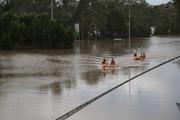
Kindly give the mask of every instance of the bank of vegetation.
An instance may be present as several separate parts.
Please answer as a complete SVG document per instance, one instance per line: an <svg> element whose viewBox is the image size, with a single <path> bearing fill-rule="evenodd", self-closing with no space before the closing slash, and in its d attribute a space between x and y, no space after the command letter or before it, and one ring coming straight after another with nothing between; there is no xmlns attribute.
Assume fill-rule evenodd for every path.
<svg viewBox="0 0 180 120"><path fill-rule="evenodd" d="M155 34L158 35L180 35L180 1L178 0L173 0L173 2L169 2L169 3L156 6L152 7L155 9L153 9L154 17L154 21L153 26L157 27L156 28Z"/></svg>
<svg viewBox="0 0 180 120"><path fill-rule="evenodd" d="M0 38L0 46L2 49L23 48L71 48L72 43L74 38L74 32L72 27L67 25L63 24L60 20L54 21L49 20L49 16L45 13L38 14L32 13L27 14L27 13L20 14L16 14L11 12L7 12L2 15L1 14L0 21L1 21L0 26L1 37Z"/></svg>
<svg viewBox="0 0 180 120"><path fill-rule="evenodd" d="M53 0L54 13L54 20L51 19L51 0L0 0L0 49L25 48L71 48L75 37L74 24L78 23L80 26L79 38L84 40L91 39L123 38L128 38L129 16L129 7L131 10L131 37L148 37L151 35L151 31L150 27L155 25L156 29L155 34L169 34L169 26L171 26L171 34L179 34L179 30L180 18L178 13L180 13L179 2L178 0L174 0L174 4L168 4L171 5L171 9L165 10L166 6L165 5L153 6L149 5L145 0L127 0Z"/></svg>

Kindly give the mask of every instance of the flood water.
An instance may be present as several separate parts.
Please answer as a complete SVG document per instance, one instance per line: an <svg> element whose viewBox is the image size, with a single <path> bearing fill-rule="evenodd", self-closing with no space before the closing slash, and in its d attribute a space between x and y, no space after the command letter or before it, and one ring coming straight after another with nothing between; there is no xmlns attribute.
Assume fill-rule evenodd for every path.
<svg viewBox="0 0 180 120"><path fill-rule="evenodd" d="M127 42L121 41L109 41L111 40L98 41L76 42L74 45L74 49L68 50L26 50L0 51L0 120L54 120L77 106L87 101L105 91L152 67L173 57L180 55L180 37L171 37L170 39L167 37L152 37L150 38L142 38L132 39L131 44L131 50L144 49L146 52L147 58L143 61L135 61L132 59L132 55L128 50L128 46ZM180 113L175 103L180 102L180 59L167 64L136 79L115 90L109 94L103 97L72 116L67 120L180 120ZM102 58L105 57L110 60L113 55L116 61L119 65L119 68L103 70L100 65Z"/></svg>

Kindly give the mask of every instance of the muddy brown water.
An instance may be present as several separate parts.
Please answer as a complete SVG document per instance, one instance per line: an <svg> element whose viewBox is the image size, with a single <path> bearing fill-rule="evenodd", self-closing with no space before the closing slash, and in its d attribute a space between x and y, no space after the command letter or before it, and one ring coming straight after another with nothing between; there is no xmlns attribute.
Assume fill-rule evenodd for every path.
<svg viewBox="0 0 180 120"><path fill-rule="evenodd" d="M121 41L104 40L98 41L82 41L74 43L74 49L60 50L56 49L52 50L24 50L0 51L0 120L53 120L58 117L69 111L75 107L126 80L145 70L173 57L180 55L180 37L171 37L170 39L167 37L152 37L150 38L137 38L131 40L131 50L139 50L143 49L146 53L147 57L144 61L134 61L132 58L132 53L128 51L128 44L125 40ZM180 120L180 114L175 103L180 102L180 60L176 60L148 73L121 87L108 94L69 118L69 120ZM112 69L102 70L100 64L104 56L109 60L109 61L113 55L119 67Z"/></svg>

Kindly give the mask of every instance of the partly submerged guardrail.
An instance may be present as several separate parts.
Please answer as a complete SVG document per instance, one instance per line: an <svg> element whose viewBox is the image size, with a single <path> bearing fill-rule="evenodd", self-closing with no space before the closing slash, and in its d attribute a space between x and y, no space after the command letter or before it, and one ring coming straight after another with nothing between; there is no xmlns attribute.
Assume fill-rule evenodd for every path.
<svg viewBox="0 0 180 120"><path fill-rule="evenodd" d="M60 117L54 120L64 120L71 116L77 112L81 110L90 104L94 102L100 98L114 90L119 87L129 82L142 75L155 69L170 62L179 58L180 58L180 56L176 56L178 57L175 57L166 61L151 68L137 75L122 83L108 90L101 94L86 102L78 106L70 111L66 113Z"/></svg>

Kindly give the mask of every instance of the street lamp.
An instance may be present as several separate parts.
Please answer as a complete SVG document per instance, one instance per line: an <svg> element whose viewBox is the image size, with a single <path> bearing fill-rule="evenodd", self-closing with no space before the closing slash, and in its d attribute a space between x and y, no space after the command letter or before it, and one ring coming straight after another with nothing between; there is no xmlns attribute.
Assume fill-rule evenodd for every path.
<svg viewBox="0 0 180 120"><path fill-rule="evenodd" d="M54 0L51 0L51 18L52 22L54 19L54 7L53 9L54 5Z"/></svg>
<svg viewBox="0 0 180 120"><path fill-rule="evenodd" d="M131 42L131 29L130 31L131 27L131 21L130 16L131 18L131 13L130 0L128 1L129 3L129 29L128 27L129 33L129 50L130 52Z"/></svg>
<svg viewBox="0 0 180 120"><path fill-rule="evenodd" d="M131 0L127 0L127 3L126 3L128 7L128 39L129 37L128 44L129 42L128 46L129 52L131 48Z"/></svg>
<svg viewBox="0 0 180 120"><path fill-rule="evenodd" d="M129 23L128 27L129 25L128 31L129 29L129 43L128 48L129 46L129 51L130 53L131 45L131 17L130 19L131 15L131 2L132 1L128 0L128 3L129 7L128 5L129 9ZM130 87L131 89L130 85L131 85L129 80L129 95L130 97L131 93L131 90ZM131 68L129 66L129 79L131 78Z"/></svg>

